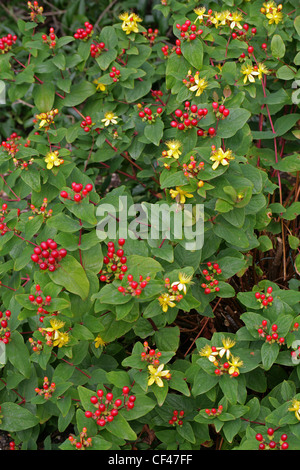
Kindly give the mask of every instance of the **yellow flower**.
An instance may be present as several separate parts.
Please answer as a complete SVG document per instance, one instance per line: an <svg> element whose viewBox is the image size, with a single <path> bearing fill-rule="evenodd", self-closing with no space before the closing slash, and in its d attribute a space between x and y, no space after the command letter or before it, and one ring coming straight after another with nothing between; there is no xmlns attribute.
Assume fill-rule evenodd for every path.
<svg viewBox="0 0 300 470"><path fill-rule="evenodd" d="M204 14L206 10L206 8L204 7L201 7L194 9L194 13L198 14L197 15L197 19L196 17L195 24L198 19L201 24L203 20L205 15Z"/></svg>
<svg viewBox="0 0 300 470"><path fill-rule="evenodd" d="M55 337L53 342L53 346L58 346L59 348L65 346L69 341L69 337L68 333L61 332L57 331L56 333L56 337Z"/></svg>
<svg viewBox="0 0 300 470"><path fill-rule="evenodd" d="M100 80L96 79L92 82L96 85L96 91L104 91L106 90L106 86L100 82L98 81Z"/></svg>
<svg viewBox="0 0 300 470"><path fill-rule="evenodd" d="M100 335L98 335L95 339L95 348L99 348L101 345L101 348L104 348L105 347L107 343L102 339Z"/></svg>
<svg viewBox="0 0 300 470"><path fill-rule="evenodd" d="M264 73L265 74L267 75L270 74L270 72L265 66L263 63L259 63L258 66L258 75L257 75L259 79L262 79Z"/></svg>
<svg viewBox="0 0 300 470"><path fill-rule="evenodd" d="M171 189L170 192L171 196L174 200L176 197L179 203L184 204L187 197L188 198L193 198L194 196L186 191L182 190L180 187L176 187L176 190Z"/></svg>
<svg viewBox="0 0 300 470"><path fill-rule="evenodd" d="M230 375L235 374L233 373L239 374L239 368L243 366L243 361L241 361L239 357L237 357L231 356L231 360L229 361L228 361L231 367L229 368L228 372Z"/></svg>
<svg viewBox="0 0 300 470"><path fill-rule="evenodd" d="M276 9L272 9L272 12L267 13L266 16L269 20L269 24L273 24L273 23L277 24L283 20L283 14Z"/></svg>
<svg viewBox="0 0 300 470"><path fill-rule="evenodd" d="M167 158L173 158L178 159L182 152L179 150L181 146L182 145L180 141L176 140L171 140L166 142L166 146L167 146L169 150L167 152Z"/></svg>
<svg viewBox="0 0 300 470"><path fill-rule="evenodd" d="M163 311L163 312L167 312L169 306L170 307L172 308L176 306L176 305L173 301L177 298L174 296L169 295L171 294L165 293L163 294L161 294L161 295L158 299Z"/></svg>
<svg viewBox="0 0 300 470"><path fill-rule="evenodd" d="M123 21L122 26L122 30L128 35L132 32L138 33L138 27L137 23L142 21L142 20L139 16L134 13L129 14L125 12L118 17Z"/></svg>
<svg viewBox="0 0 300 470"><path fill-rule="evenodd" d="M54 151L56 152L49 152L46 156L44 160L47 165L47 169L52 169L54 165L56 167L61 165L61 164L65 161L59 158L58 157L58 151Z"/></svg>
<svg viewBox="0 0 300 470"><path fill-rule="evenodd" d="M157 368L151 365L147 366L150 374L148 380L148 386L150 386L154 383L156 383L159 387L163 387L164 385L163 381L161 377L166 377L167 379L171 371L167 370L163 370L164 368L164 364L160 364Z"/></svg>
<svg viewBox="0 0 300 470"><path fill-rule="evenodd" d="M189 88L191 92L192 91L196 91L196 96L200 96L208 85L208 82L203 78L199 78L199 74L197 71L194 77L195 81L194 82L195 84L191 87Z"/></svg>
<svg viewBox="0 0 300 470"><path fill-rule="evenodd" d="M179 280L180 281L173 282L171 286L172 287L177 284L179 292L180 291L183 291L185 295L187 290L187 289L186 285L191 284L191 282L193 275L190 275L190 276L184 273L180 272L178 276Z"/></svg>
<svg viewBox="0 0 300 470"><path fill-rule="evenodd" d="M239 27L237 28L242 29L242 25L240 23L243 19L243 14L237 11L232 13L231 18L230 28L233 29L235 27Z"/></svg>
<svg viewBox="0 0 300 470"><path fill-rule="evenodd" d="M218 352L219 350L219 356L222 358L225 354L228 360L231 354L230 349L231 348L237 343L235 341L229 338L223 338L222 341L223 347L217 347Z"/></svg>
<svg viewBox="0 0 300 470"><path fill-rule="evenodd" d="M266 13L268 13L274 9L277 9L277 5L273 1L269 1L271 2L263 3L263 5L265 9Z"/></svg>
<svg viewBox="0 0 300 470"><path fill-rule="evenodd" d="M230 160L234 159L234 157L232 155L232 151L230 150L228 150L224 152L222 148L219 148L219 149L213 152L211 157L209 158L214 162L211 169L216 170L220 164L224 166L228 165Z"/></svg>
<svg viewBox="0 0 300 470"><path fill-rule="evenodd" d="M211 21L215 26L217 28L226 24L226 21L228 12L215 12L213 17L212 17Z"/></svg>
<svg viewBox="0 0 300 470"><path fill-rule="evenodd" d="M117 121L118 117L113 114L115 113L111 112L106 112L104 116L105 116L103 120L102 118L102 122L104 122L104 125L107 126L111 124L117 124Z"/></svg>
<svg viewBox="0 0 300 470"><path fill-rule="evenodd" d="M207 345L202 348L199 353L201 357L206 357L208 358L210 362L215 362L216 358L217 355L219 354L218 351L213 351L210 345L207 344Z"/></svg>
<svg viewBox="0 0 300 470"><path fill-rule="evenodd" d="M60 329L65 325L65 322L62 321L58 319L51 319L50 322L51 327L43 328L42 329L43 331L56 332Z"/></svg>
<svg viewBox="0 0 300 470"><path fill-rule="evenodd" d="M292 402L292 407L288 408L289 411L294 411L295 413L296 418L300 421L300 401L296 399L293 399Z"/></svg>
<svg viewBox="0 0 300 470"><path fill-rule="evenodd" d="M249 64L243 64L241 68L241 72L245 75L244 79L244 83L246 83L248 79L249 81L249 82L253 83L255 82L255 78L254 75L258 75L259 73L259 72L254 70L253 66Z"/></svg>

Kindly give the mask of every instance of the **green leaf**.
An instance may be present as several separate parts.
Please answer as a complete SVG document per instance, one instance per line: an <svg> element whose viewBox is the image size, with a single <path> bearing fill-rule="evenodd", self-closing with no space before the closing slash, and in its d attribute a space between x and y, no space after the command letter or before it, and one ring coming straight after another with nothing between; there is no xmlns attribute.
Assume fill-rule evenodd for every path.
<svg viewBox="0 0 300 470"><path fill-rule="evenodd" d="M35 426L39 423L39 418L31 413L29 410L15 403L11 402L1 403L1 414L3 415L2 422L0 420L0 429L12 433L26 430Z"/></svg>
<svg viewBox="0 0 300 470"><path fill-rule="evenodd" d="M201 39L197 39L193 41L184 41L182 44L181 50L184 57L189 63L199 71L202 69L203 59L203 47Z"/></svg>
<svg viewBox="0 0 300 470"><path fill-rule="evenodd" d="M239 129L241 129L247 122L251 116L251 113L247 109L241 108L228 108L230 112L229 116L225 119L219 121L217 133L218 137L223 138L229 138L235 135Z"/></svg>
<svg viewBox="0 0 300 470"><path fill-rule="evenodd" d="M229 374L225 374L221 376L219 384L221 389L223 393L231 404L233 404L237 403L238 395L238 381L233 379Z"/></svg>
<svg viewBox="0 0 300 470"><path fill-rule="evenodd" d="M96 62L97 62L101 70L105 71L106 70L107 70L111 63L116 59L117 55L117 50L113 48L112 48L107 51L102 52L100 56L96 58Z"/></svg>
<svg viewBox="0 0 300 470"><path fill-rule="evenodd" d="M55 96L55 87L53 83L51 82L46 82L48 83L40 84L36 84L34 88L33 95L33 97L35 105L41 113L50 111L53 107Z"/></svg>
<svg viewBox="0 0 300 470"><path fill-rule="evenodd" d="M278 343L272 343L270 344L266 342L262 345L261 351L262 359L263 366L265 370L269 370L272 366L276 360L279 353L279 347Z"/></svg>
<svg viewBox="0 0 300 470"><path fill-rule="evenodd" d="M296 76L297 70L293 67L285 65L284 65L277 70L276 74L277 78L284 80L292 80L296 78Z"/></svg>
<svg viewBox="0 0 300 470"><path fill-rule="evenodd" d="M155 332L155 339L158 349L162 351L175 351L178 349L179 345L180 331L178 327L177 326L175 327L169 327L163 328L158 331Z"/></svg>
<svg viewBox="0 0 300 470"><path fill-rule="evenodd" d="M189 422L184 420L182 425L177 426L177 431L180 436L184 439L193 444L197 443L196 442L195 434L191 425Z"/></svg>
<svg viewBox="0 0 300 470"><path fill-rule="evenodd" d="M24 342L22 335L17 331L13 331L11 335L11 341L7 344L6 348L7 354L7 358L12 365L22 374L27 378L29 378L31 374L31 369L30 356L27 348Z"/></svg>
<svg viewBox="0 0 300 470"><path fill-rule="evenodd" d="M279 34L275 34L272 38L271 45L271 50L273 57L277 58L281 58L284 57L286 48L283 40Z"/></svg>
<svg viewBox="0 0 300 470"><path fill-rule="evenodd" d="M54 283L64 287L68 291L77 295L83 300L87 298L89 291L89 282L85 272L81 265L73 256L67 255L60 263L60 267L53 272L49 272L49 276Z"/></svg>
<svg viewBox="0 0 300 470"><path fill-rule="evenodd" d="M158 118L157 119L153 124L148 124L145 126L144 133L145 137L149 140L155 145L158 146L163 136L164 124L162 120Z"/></svg>
<svg viewBox="0 0 300 470"><path fill-rule="evenodd" d="M124 416L120 413L114 418L114 419L107 427L107 431L116 436L119 437L121 436L123 439L128 440L134 441L138 438L136 434L128 423Z"/></svg>
<svg viewBox="0 0 300 470"><path fill-rule="evenodd" d="M72 86L70 92L67 96L63 101L63 105L69 107L76 106L82 103L88 98L94 94L96 93L96 87L92 83L85 81L83 81L79 83Z"/></svg>

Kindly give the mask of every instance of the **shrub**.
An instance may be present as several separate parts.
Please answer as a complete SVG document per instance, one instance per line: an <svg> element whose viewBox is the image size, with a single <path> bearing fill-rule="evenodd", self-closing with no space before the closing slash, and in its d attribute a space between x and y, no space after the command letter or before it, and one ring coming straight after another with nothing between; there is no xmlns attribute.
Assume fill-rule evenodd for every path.
<svg viewBox="0 0 300 470"><path fill-rule="evenodd" d="M300 18L296 0L281 5L259 1L189 2L169 0L154 3L150 9L129 1L108 3L100 10L86 2L54 1L48 11L35 1L21 7L12 1L6 10L11 14L3 19L0 43L0 85L6 100L1 106L0 190L1 326L0 429L10 433L12 449L170 450L229 449L300 449L299 310L299 162L299 52ZM55 442L57 432L63 436L63 444Z"/></svg>

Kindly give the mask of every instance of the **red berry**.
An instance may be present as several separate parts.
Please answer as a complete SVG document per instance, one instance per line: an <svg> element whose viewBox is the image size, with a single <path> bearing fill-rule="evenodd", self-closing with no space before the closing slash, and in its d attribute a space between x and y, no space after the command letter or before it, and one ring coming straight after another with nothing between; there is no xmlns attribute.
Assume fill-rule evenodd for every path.
<svg viewBox="0 0 300 470"><path fill-rule="evenodd" d="M267 433L270 437L271 436L275 433L274 432L273 428L268 428Z"/></svg>
<svg viewBox="0 0 300 470"><path fill-rule="evenodd" d="M253 46L249 46L248 49L248 53L251 54L252 54L254 50Z"/></svg>

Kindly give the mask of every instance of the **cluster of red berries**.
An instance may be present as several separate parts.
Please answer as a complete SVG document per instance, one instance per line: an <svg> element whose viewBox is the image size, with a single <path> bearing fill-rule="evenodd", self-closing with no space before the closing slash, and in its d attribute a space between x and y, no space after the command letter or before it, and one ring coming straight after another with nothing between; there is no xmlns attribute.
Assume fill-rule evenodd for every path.
<svg viewBox="0 0 300 470"><path fill-rule="evenodd" d="M90 116L86 116L84 120L80 123L80 127L86 132L90 132L91 130L92 124L93 126L92 120Z"/></svg>
<svg viewBox="0 0 300 470"><path fill-rule="evenodd" d="M169 424L172 425L178 424L180 426L184 425L183 424L184 411L182 410L178 412L178 410L175 410L174 409L172 418L169 420Z"/></svg>
<svg viewBox="0 0 300 470"><path fill-rule="evenodd" d="M79 436L79 440L72 435L68 436L70 437L68 438L72 445L75 445L76 449L81 450L83 450L87 448L92 446L92 439L91 437L87 437L87 429L85 426L82 430L82 431Z"/></svg>
<svg viewBox="0 0 300 470"><path fill-rule="evenodd" d="M187 40L192 41L194 40L198 37L196 36L200 36L204 33L202 29L197 29L197 27L195 24L191 24L191 20L186 20L184 24L180 25L181 24L176 24L176 28L181 31L180 35L183 40ZM176 44L177 46L177 41Z"/></svg>
<svg viewBox="0 0 300 470"><path fill-rule="evenodd" d="M251 35L250 38L248 37L248 39L250 39L256 34L257 30L255 27L251 28L251 30L249 26L246 22L243 26L243 29L237 29L232 32L232 38L235 39L245 39L245 37L250 35L248 33L248 32L252 34Z"/></svg>
<svg viewBox="0 0 300 470"><path fill-rule="evenodd" d="M159 34L159 30L157 29L148 28L148 30L147 31L142 33L145 38L149 40L151 46L154 43L155 39L158 35Z"/></svg>
<svg viewBox="0 0 300 470"><path fill-rule="evenodd" d="M73 195L71 195L66 191L61 191L60 196L64 199L73 200L78 203L88 195L93 189L93 185L88 183L85 187L80 183L73 182L72 185Z"/></svg>
<svg viewBox="0 0 300 470"><path fill-rule="evenodd" d="M163 96L163 92L160 90L151 90L151 94L154 99L155 97L155 101L158 102L162 101L160 100L162 99L158 98Z"/></svg>
<svg viewBox="0 0 300 470"><path fill-rule="evenodd" d="M176 109L174 113L177 119L170 122L171 127L176 128L180 130L185 130L188 128L196 127L201 120L206 116L208 112L207 108L198 108L196 104L191 105L189 101L186 101L184 105L184 112L180 109ZM201 130L201 134L197 132L198 135L204 135L204 131L202 129L198 129L198 131Z"/></svg>
<svg viewBox="0 0 300 470"><path fill-rule="evenodd" d="M259 336L266 339L266 342L271 343L269 344L276 342L280 345L284 344L285 340L284 337L279 337L279 335L277 331L279 327L275 324L272 325L269 333L267 332L268 322L265 318L262 322L262 323L258 329Z"/></svg>
<svg viewBox="0 0 300 470"><path fill-rule="evenodd" d="M147 341L143 342L144 350L141 354L141 360L144 361L145 361L156 366L160 363L159 359L161 356L161 352L159 351L157 351L149 347L149 345Z"/></svg>
<svg viewBox="0 0 300 470"><path fill-rule="evenodd" d="M49 31L49 37L45 34L42 35L43 42L46 44L48 44L49 48L52 49L56 46L56 36L54 32L54 28L52 26Z"/></svg>
<svg viewBox="0 0 300 470"><path fill-rule="evenodd" d="M205 409L205 413L209 416L219 416L222 412L223 410L223 406L221 405L219 405L217 409L215 408L209 409Z"/></svg>
<svg viewBox="0 0 300 470"><path fill-rule="evenodd" d="M270 442L267 442L261 433L257 433L255 437L256 437L256 440L260 443L258 448L260 449L258 450L268 450L273 449L282 450L286 450L290 447L287 441L288 437L286 434L282 434L278 443L274 439L274 433L275 433L274 429L270 428L267 429L267 434L269 441Z"/></svg>
<svg viewBox="0 0 300 470"><path fill-rule="evenodd" d="M97 395L92 396L90 399L91 403L95 406L96 410L94 411L86 411L84 415L88 418L93 418L100 427L104 427L108 423L112 422L119 412L120 407L130 410L134 408L136 399L135 395L129 395L130 390L128 386L124 386L122 390L123 395L123 399L119 398L113 402L113 395L110 391L105 397L102 389L97 390Z"/></svg>
<svg viewBox="0 0 300 470"><path fill-rule="evenodd" d="M53 210L51 209L50 208L47 212L47 208L48 202L47 198L44 198L41 206L39 209L37 208L32 204L30 205L30 209L31 209L34 215L43 215L43 219L44 221L48 218L52 216ZM34 218L34 216L29 216L28 219L30 220Z"/></svg>
<svg viewBox="0 0 300 470"><path fill-rule="evenodd" d="M35 388L35 391L38 395L43 396L44 396L45 399L47 399L51 398L56 388L56 385L53 381L51 384L48 378L49 377L44 377L43 385L42 389L38 388Z"/></svg>
<svg viewBox="0 0 300 470"><path fill-rule="evenodd" d="M261 305L261 306L266 308L267 306L272 304L273 300L274 300L272 294L273 289L270 285L267 289L267 293L266 294L258 292L255 292L255 297L257 300Z"/></svg>
<svg viewBox="0 0 300 470"><path fill-rule="evenodd" d="M170 51L169 52L169 47L170 46L166 45L161 47L161 51L162 51L165 57L166 57L168 56ZM180 52L181 54L181 51Z"/></svg>
<svg viewBox="0 0 300 470"><path fill-rule="evenodd" d="M2 205L2 216L0 216L0 234L1 236L5 235L6 232L10 230L9 229L6 224L5 222L5 218L4 214L6 213L7 209L7 205L8 204L4 203Z"/></svg>
<svg viewBox="0 0 300 470"><path fill-rule="evenodd" d="M105 47L105 43L103 42L99 42L101 43L92 43L90 47L90 53L91 57L97 58L101 53L104 49Z"/></svg>
<svg viewBox="0 0 300 470"><path fill-rule="evenodd" d="M93 25L88 22L85 22L84 24L85 28L78 28L74 36L75 39L86 40L93 35Z"/></svg>
<svg viewBox="0 0 300 470"><path fill-rule="evenodd" d="M109 74L110 77L114 79L113 80L115 83L118 82L119 78L121 75L121 73L119 69L118 69L114 66L113 65Z"/></svg>
<svg viewBox="0 0 300 470"><path fill-rule="evenodd" d="M12 440L9 444L10 449L8 450L16 450L15 446L15 442L13 441Z"/></svg>
<svg viewBox="0 0 300 470"><path fill-rule="evenodd" d="M115 279L122 280L127 270L127 266L126 265L127 259L124 253L123 247L125 243L125 239L120 238L118 241L118 248L116 251L115 242L109 241L107 245L108 247L107 255L103 257L103 262L105 266L105 269L103 269L99 272L100 276L100 281L105 282L111 282Z"/></svg>
<svg viewBox="0 0 300 470"><path fill-rule="evenodd" d="M175 296L173 295L176 294L176 296L174 300L178 302L181 300L182 300L183 296L182 294L178 294L178 285L176 284L171 285L171 282L169 278L164 278L165 288L167 288L168 292L171 296Z"/></svg>
<svg viewBox="0 0 300 470"><path fill-rule="evenodd" d="M199 172L204 169L204 162L202 161L201 160L198 164L194 156L190 156L190 163L184 163L183 162L182 167L184 174L187 178L192 178L197 177ZM198 186L200 187L204 185L203 181L199 181Z"/></svg>
<svg viewBox="0 0 300 470"><path fill-rule="evenodd" d="M201 286L204 289L204 293L207 295L213 292L218 292L221 290L218 286L219 282L214 276L222 274L222 270L220 268L218 263L207 262L207 265L208 269L203 269L202 273L205 277L206 281L208 281L208 283L202 283Z"/></svg>
<svg viewBox="0 0 300 470"><path fill-rule="evenodd" d="M230 112L225 106L224 104L220 104L220 106L217 102L213 102L212 105L212 107L215 113L217 118L220 119L220 118L223 119L229 116Z"/></svg>
<svg viewBox="0 0 300 470"><path fill-rule="evenodd" d="M40 246L37 246L34 248L34 252L31 256L31 260L39 265L40 270L44 271L48 269L50 272L54 272L59 266L59 262L67 255L67 251L65 248L57 249L57 243L53 239L49 239L46 241L41 242Z"/></svg>
<svg viewBox="0 0 300 470"><path fill-rule="evenodd" d="M11 335L10 330L8 326L8 321L11 315L11 311L7 309L4 315L1 311L0 314L0 320L1 318L0 327L0 342L4 342L2 343L7 344L9 343L9 339Z"/></svg>
<svg viewBox="0 0 300 470"><path fill-rule="evenodd" d="M150 277L148 277L144 280L142 276L139 277L139 282L135 281L133 278L132 274L128 274L127 277L128 284L126 287L122 286L118 286L118 291L124 295L129 294L133 296L140 296L143 290L147 285L150 279Z"/></svg>
<svg viewBox="0 0 300 470"><path fill-rule="evenodd" d="M31 336L28 340L31 346L33 351L38 353L43 350L43 344L41 340L39 340L35 341Z"/></svg>
<svg viewBox="0 0 300 470"><path fill-rule="evenodd" d="M214 375L220 376L224 374L225 373L229 374L230 365L229 362L226 361L222 364L220 363L216 360L214 363L215 367L216 365L217 367L214 372L216 374ZM236 370L231 373L230 374L231 377L237 377L239 376L239 372ZM213 346L211 349L212 349L212 352L216 352L217 350L217 348Z"/></svg>
<svg viewBox="0 0 300 470"><path fill-rule="evenodd" d="M6 138L6 141L2 141L1 145L3 148L3 150L7 151L9 155L13 156L14 157L19 150L21 143L20 141L21 137L15 132L13 132L10 136ZM30 144L30 140L26 142L26 147Z"/></svg>
<svg viewBox="0 0 300 470"><path fill-rule="evenodd" d="M36 20L37 15L41 15L42 14L44 10L42 6L39 6L38 0L37 2L36 0L32 3L31 1L26 2L28 7L31 11L30 16L31 16L31 20L34 21Z"/></svg>
<svg viewBox="0 0 300 470"><path fill-rule="evenodd" d="M151 112L153 111L148 107L144 107L143 111L140 111L139 113L139 117L145 122L150 123L154 123L156 118L163 112L163 109L160 107L157 108L155 113Z"/></svg>
<svg viewBox="0 0 300 470"><path fill-rule="evenodd" d="M17 36L15 35L9 34L6 36L4 36L0 38L0 53L3 54L9 52L12 47L16 41L17 40Z"/></svg>
<svg viewBox="0 0 300 470"><path fill-rule="evenodd" d="M42 294L42 292L39 284L35 285L36 291L36 296L32 294L29 295L29 300L32 304L37 306L37 314L41 315L39 319L43 323L44 315L49 313L49 311L44 308L51 304L52 297L48 295L43 298L41 294Z"/></svg>

